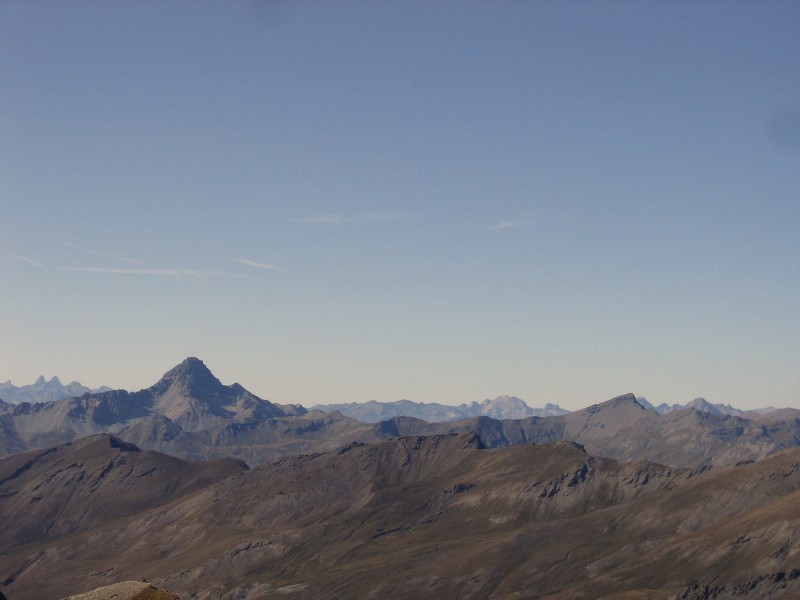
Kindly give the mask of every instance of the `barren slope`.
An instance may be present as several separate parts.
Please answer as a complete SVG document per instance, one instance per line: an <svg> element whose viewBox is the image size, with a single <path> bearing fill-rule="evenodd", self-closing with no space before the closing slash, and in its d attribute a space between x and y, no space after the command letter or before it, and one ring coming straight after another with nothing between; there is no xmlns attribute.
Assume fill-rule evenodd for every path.
<svg viewBox="0 0 800 600"><path fill-rule="evenodd" d="M520 598L668 597L704 593L707 586L723 599L749 586L753 598L788 597L797 590L800 559L795 550L800 533L800 451L794 450L734 468L675 469L643 461L624 463L591 456L572 442L484 449L474 434L406 438L373 444L355 444L324 454L290 457L231 476L199 491L155 506L86 524L86 529L18 546L13 537L0 559L0 574L14 574L6 591L15 600L55 597L123 579L148 579L180 595L202 598ZM8 496L0 498L0 517L6 522L18 501ZM29 468L42 483L54 471ZM127 465L114 465L105 477L129 469Z"/></svg>

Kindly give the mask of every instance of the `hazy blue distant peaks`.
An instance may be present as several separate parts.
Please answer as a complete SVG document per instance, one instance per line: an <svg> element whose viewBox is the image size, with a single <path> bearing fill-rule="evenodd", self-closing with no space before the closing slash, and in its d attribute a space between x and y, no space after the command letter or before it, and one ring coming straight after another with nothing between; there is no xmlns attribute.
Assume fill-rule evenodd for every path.
<svg viewBox="0 0 800 600"><path fill-rule="evenodd" d="M475 401L469 404L463 404L456 406L437 403L425 403L402 400L391 402L378 402L373 400L363 403L354 403L318 405L313 408L327 412L337 411L346 416L365 422L378 422L397 417L411 417L432 423L455 421L477 416L487 416L497 419L519 419L532 416L553 416L566 414L570 412L562 409L556 404L548 404L543 408L532 408L517 397L504 395L493 399L487 399L479 403Z"/></svg>
<svg viewBox="0 0 800 600"><path fill-rule="evenodd" d="M671 406L665 403L656 406L649 402L646 398L642 396L638 396L636 399L642 406L659 414L665 414L674 410L682 408L682 405L677 404L671 405Z"/></svg>
<svg viewBox="0 0 800 600"><path fill-rule="evenodd" d="M504 395L505 396L499 396L493 400L487 399L481 403L481 414L498 419L517 419L532 416L553 416L570 413L570 411L562 409L556 404L549 403L543 408L533 408L527 405L524 401L517 397Z"/></svg>
<svg viewBox="0 0 800 600"><path fill-rule="evenodd" d="M729 405L719 404L714 404L710 403L702 397L698 397L687 404L685 408L692 408L699 411L714 414L741 416L744 412Z"/></svg>
<svg viewBox="0 0 800 600"><path fill-rule="evenodd" d="M732 405L710 403L704 397L698 397L684 405L662 403L656 406L651 403L644 397L637 397L637 401L646 408L654 411L662 415L678 410L691 409L701 412L718 415L737 416L742 416L747 413L766 414L778 410L772 406L747 411L730 406Z"/></svg>
<svg viewBox="0 0 800 600"><path fill-rule="evenodd" d="M89 392L101 392L111 389L104 386L94 390L84 386L76 381L64 386L56 375L48 381L41 374L33 384L17 387L9 380L0 385L0 398L7 402L15 404L23 402L29 402L33 404L43 402L48 402L82 395Z"/></svg>

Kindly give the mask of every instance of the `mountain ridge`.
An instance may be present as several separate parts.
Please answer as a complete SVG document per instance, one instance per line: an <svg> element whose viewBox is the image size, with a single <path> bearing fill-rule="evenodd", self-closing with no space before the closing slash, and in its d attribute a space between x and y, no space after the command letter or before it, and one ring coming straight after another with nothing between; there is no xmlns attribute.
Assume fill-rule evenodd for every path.
<svg viewBox="0 0 800 600"><path fill-rule="evenodd" d="M503 448L486 448L474 432L456 434L404 437L373 443L356 443L315 455L287 456L250 470L239 463L188 463L156 453L114 450L105 436L0 461L0 521L15 525L1 532L0 572L6 592L15 600L58 597L120 581L144 578L183 597L253 599L289 594L298 600L371 597L509 600L516 598L703 598L703 590L715 588L713 599L740 597L743 589L751 599L793 597L800 592L800 555L790 550L800 533L800 448L788 450L755 462L737 466L678 469L643 460L623 462L596 456L575 443L525 444ZM124 501L115 514L96 512L87 520L81 508L87 500L105 506L113 494ZM193 487L171 483L177 476L188 477ZM149 498L138 505L131 498ZM206 468L206 479L195 474Z"/></svg>
<svg viewBox="0 0 800 600"><path fill-rule="evenodd" d="M571 412L550 403L541 408L532 408L519 398L505 395L479 402L475 401L469 404L451 405L436 403L426 403L403 400L388 402L380 402L373 400L362 403L351 403L320 405L313 405L311 410L321 410L325 412L337 411L346 416L365 422L378 422L400 416L417 418L431 422L448 422L476 416L489 416L493 418L522 418L530 416L552 416Z"/></svg>
<svg viewBox="0 0 800 600"><path fill-rule="evenodd" d="M147 450L159 451L188 460L233 457L256 466L286 455L325 452L354 442L369 443L400 436L475 432L486 447L502 447L530 443L548 443L564 440L582 444L593 454L624 460L647 459L673 466L721 465L756 459L800 444L800 411L785 409L762 414L729 415L685 408L661 415L644 407L643 400L630 393L569 413L550 416L530 416L519 419L495 418L483 414L453 421L431 422L403 415L372 423L359 421L337 412L307 411L301 407L274 404L250 393L238 383L223 385L200 360L191 356L165 373L154 385L136 392L116 390L40 404L11 405L0 401L0 456L56 445L95 433L110 433ZM499 397L500 408L520 406L514 397Z"/></svg>

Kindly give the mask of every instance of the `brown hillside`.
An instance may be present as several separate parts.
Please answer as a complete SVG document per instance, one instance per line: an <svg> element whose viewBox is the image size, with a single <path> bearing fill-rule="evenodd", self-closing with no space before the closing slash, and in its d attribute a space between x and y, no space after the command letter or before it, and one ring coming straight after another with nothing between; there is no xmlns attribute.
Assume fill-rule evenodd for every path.
<svg viewBox="0 0 800 600"><path fill-rule="evenodd" d="M375 444L353 444L329 453L285 458L250 471L242 470L195 488L193 493L163 497L151 506L130 506L130 512L88 519L79 530L36 539L13 537L0 557L0 573L13 600L56 597L116 581L144 577L184 597L207 598L400 598L505 598L694 597L707 587L719 598L735 597L746 589L755 598L786 598L798 591L800 523L800 450L788 451L754 463L724 468L676 469L640 460L626 463L591 456L575 443L484 449L474 434L402 438ZM0 498L0 517L8 523L17 505L60 468L55 464L41 469L37 461L27 469L27 484ZM76 488L89 488L95 478L86 475ZM172 479L176 474L159 471L154 477ZM182 463L187 472L201 467ZM67 465L78 456L63 456Z"/></svg>

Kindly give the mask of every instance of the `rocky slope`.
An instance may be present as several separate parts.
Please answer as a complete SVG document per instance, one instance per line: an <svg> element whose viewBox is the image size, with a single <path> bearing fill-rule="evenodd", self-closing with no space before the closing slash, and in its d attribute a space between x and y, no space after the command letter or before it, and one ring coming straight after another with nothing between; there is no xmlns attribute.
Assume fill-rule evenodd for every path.
<svg viewBox="0 0 800 600"><path fill-rule="evenodd" d="M134 445L104 433L52 448L16 455L0 461L0 498L3 504L3 527L0 531L0 547L23 545L35 541L49 541L76 534L150 508L163 505L247 469L247 465L240 461L225 459L211 462L189 463L173 457L153 452L142 452Z"/></svg>
<svg viewBox="0 0 800 600"><path fill-rule="evenodd" d="M105 494L119 484L121 498L134 490L143 466L132 464L135 449L108 448L108 438L54 449L20 459L0 460L0 520L6 524L25 517L21 509L46 500L58 509L41 518L40 539L15 528L0 543L0 574L6 594L15 600L62 596L116 581L147 579L182 596L203 599L251 599L273 597L322 600L338 598L461 598L508 600L515 598L735 598L791 598L800 593L800 450L796 449L740 466L676 469L644 461L619 462L590 455L581 446L566 442L487 449L474 434L418 436L371 444L354 444L323 454L289 457L247 471L234 463L212 469L202 483L196 474L187 476L190 484L169 488L177 472L157 469L144 480L148 490L165 490L150 505L133 502L79 523L73 531L60 525L61 515L76 515L93 494L87 490L105 480L95 493ZM84 475L68 487L60 484L70 464L84 463ZM156 465L175 460L151 455ZM178 462L177 471L201 468ZM103 457L90 465L88 450ZM127 455L125 463L108 457Z"/></svg>

